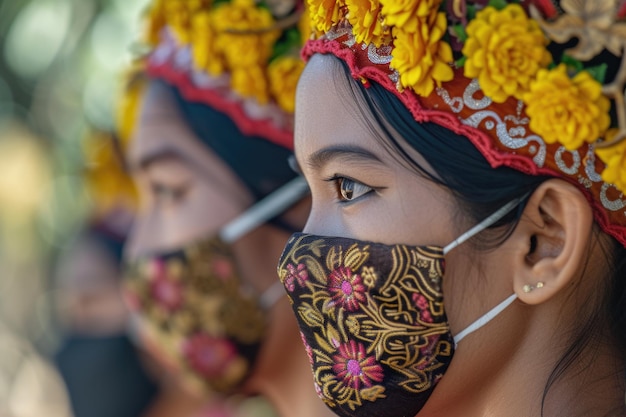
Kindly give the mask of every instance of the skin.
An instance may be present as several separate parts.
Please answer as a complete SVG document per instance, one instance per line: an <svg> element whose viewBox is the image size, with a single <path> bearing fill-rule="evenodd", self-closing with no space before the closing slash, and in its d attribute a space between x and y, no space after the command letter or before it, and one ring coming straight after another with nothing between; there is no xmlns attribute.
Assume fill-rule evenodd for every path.
<svg viewBox="0 0 626 417"><path fill-rule="evenodd" d="M608 236L597 232L590 206L577 188L563 181L555 179L543 183L531 197L521 221L509 238L494 250L480 252L469 241L447 254L443 291L452 334L457 334L511 294L517 294L518 299L490 323L465 338L459 345L449 369L418 416L540 416L542 398L548 377L569 344L580 317L587 317L597 306L598 287L607 286L608 262L600 243L609 244ZM297 159L312 191L312 210L304 231L311 234L346 237L389 244L446 245L476 223L457 208L449 192L418 175L387 150L365 121L367 116L356 101L342 68L334 57L316 55L309 61L298 86L295 142ZM621 353L602 331L548 393L543 415L591 416L624 415L624 367ZM425 168L430 166L416 151L407 147L409 154ZM544 282L544 287L526 294L522 289L525 284L535 285ZM342 189L354 189L351 201L341 194Z"/></svg>
<svg viewBox="0 0 626 417"><path fill-rule="evenodd" d="M236 218L253 204L253 199L244 185L223 161L200 141L181 118L169 92L157 83L150 83L145 94L136 132L127 159L139 191L141 207L126 248L127 258L132 259L142 255L181 248L197 240L213 236L228 222ZM270 310L268 331L255 370L244 386L243 392L264 395L272 402L281 416L322 416L331 414L318 399L313 389L308 360L302 349L298 327L286 297L279 300ZM262 292L276 282L276 263L289 236L287 232L268 225L263 225L233 243L232 248L243 280ZM287 211L282 218L296 227L302 227L308 213L310 201L305 199Z"/></svg>

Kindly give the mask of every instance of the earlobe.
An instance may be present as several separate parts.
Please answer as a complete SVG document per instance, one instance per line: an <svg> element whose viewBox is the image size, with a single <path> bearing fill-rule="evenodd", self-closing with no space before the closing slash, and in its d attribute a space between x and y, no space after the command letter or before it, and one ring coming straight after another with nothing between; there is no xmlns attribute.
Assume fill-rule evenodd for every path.
<svg viewBox="0 0 626 417"><path fill-rule="evenodd" d="M539 304L545 302L553 297L575 280L584 263L585 255L588 250L593 224L592 210L584 195L574 186L562 180L552 179L541 184L530 198L518 226L512 236L519 249L515 253L514 281L515 291L520 300L528 304Z"/></svg>

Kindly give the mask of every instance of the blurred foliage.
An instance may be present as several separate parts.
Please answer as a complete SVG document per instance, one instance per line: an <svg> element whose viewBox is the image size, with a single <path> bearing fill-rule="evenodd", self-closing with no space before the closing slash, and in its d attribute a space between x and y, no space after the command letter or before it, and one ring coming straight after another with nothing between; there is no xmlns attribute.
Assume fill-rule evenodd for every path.
<svg viewBox="0 0 626 417"><path fill-rule="evenodd" d="M147 0L0 0L0 340L20 340L27 345L31 343L43 350L52 345L56 336L51 304L52 296L50 289L54 257L81 227L91 208L84 184L83 142L92 129L109 133L113 127L113 109L122 71L131 61L133 40L138 39L140 16ZM40 410L31 414L14 410L25 410L24 405L14 394L19 387L7 383L5 377L10 374L13 382L21 379L19 369L29 369L23 362L0 360L0 416L44 415ZM3 408L8 397L15 403L11 410Z"/></svg>

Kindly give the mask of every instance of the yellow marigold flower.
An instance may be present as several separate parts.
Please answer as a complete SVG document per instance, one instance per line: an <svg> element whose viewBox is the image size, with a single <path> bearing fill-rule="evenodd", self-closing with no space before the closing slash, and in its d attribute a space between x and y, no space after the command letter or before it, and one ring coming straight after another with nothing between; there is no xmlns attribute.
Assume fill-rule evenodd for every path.
<svg viewBox="0 0 626 417"><path fill-rule="evenodd" d="M254 0L234 0L216 7L211 13L211 22L217 34L215 42L216 49L222 53L229 67L233 68L255 66L267 62L272 52L273 45L280 35L280 30L266 30L273 26L275 22L269 10L257 6Z"/></svg>
<svg viewBox="0 0 626 417"><path fill-rule="evenodd" d="M267 104L269 100L269 90L266 76L262 68L263 67L255 66L257 67L240 68L234 69L231 74L231 89L242 97L255 99L260 104Z"/></svg>
<svg viewBox="0 0 626 417"><path fill-rule="evenodd" d="M436 11L426 18L416 18L418 31L412 32L407 32L396 27L391 30L394 37L394 48L392 52L393 57L390 64L392 68L396 69L400 75L400 81L401 86L412 89L419 95L426 97L431 94L435 85L440 86L441 82L453 80L453 71L449 64L453 61L452 51L450 45L440 40L445 33L447 25L445 13Z"/></svg>
<svg viewBox="0 0 626 417"><path fill-rule="evenodd" d="M384 41L385 35L389 35L388 29L386 30L382 23L381 8L380 4L378 0L345 0L348 11L348 20L352 26L352 31L355 37L356 42L368 44L373 43L376 47L380 47Z"/></svg>
<svg viewBox="0 0 626 417"><path fill-rule="evenodd" d="M304 68L305 64L300 58L292 56L284 56L273 61L268 68L268 75L271 93L280 107L288 113L293 113L295 106L295 94L298 81L301 73Z"/></svg>
<svg viewBox="0 0 626 417"><path fill-rule="evenodd" d="M544 139L546 143L559 143L569 150L576 150L585 142L593 142L604 135L610 124L609 110L610 102L602 93L602 86L585 71L581 71L572 79L568 76L566 66L562 64L553 70L541 69L537 75L537 79L530 84L530 91L524 94L523 100L526 104L526 112L530 119L530 128Z"/></svg>
<svg viewBox="0 0 626 417"><path fill-rule="evenodd" d="M215 42L216 34L212 26L209 12L203 11L194 16L192 22L192 33L191 38L192 50L192 54L194 65L199 69L204 70L210 74L216 76L224 72L224 63L221 55L216 47Z"/></svg>
<svg viewBox="0 0 626 417"><path fill-rule="evenodd" d="M307 7L305 2L305 9L300 18L298 22L298 29L300 33L301 37L301 43L304 45L311 37L313 33L311 25L311 21L310 14Z"/></svg>
<svg viewBox="0 0 626 417"><path fill-rule="evenodd" d="M172 30L178 42L182 44L186 44L190 43L191 25L192 17L198 12L205 9L208 9L211 3L211 0L165 0L163 13L164 12L168 25Z"/></svg>
<svg viewBox="0 0 626 417"><path fill-rule="evenodd" d="M122 148L126 148L133 137L141 109L145 90L147 85L147 80L142 63L138 62L130 68L128 73L125 76L123 88L116 104L116 110L115 117L116 129Z"/></svg>
<svg viewBox="0 0 626 417"><path fill-rule="evenodd" d="M324 33L328 31L334 24L338 23L341 17L341 6L343 6L343 1L339 0L307 0L309 12L313 26L318 31Z"/></svg>
<svg viewBox="0 0 626 417"><path fill-rule="evenodd" d="M107 133L101 132L92 132L85 140L83 144L83 154L85 158L86 166L84 176L86 186L97 214L105 214L116 208L124 207L134 211L137 204L137 197L134 185L124 168L121 155L115 146L115 139Z"/></svg>
<svg viewBox="0 0 626 417"><path fill-rule="evenodd" d="M465 76L478 79L482 91L494 101L500 103L505 101L511 96L521 99L539 69L544 68L550 63L552 58L546 47L548 41L538 25L534 20L528 18L523 8L518 4L510 4L503 9L499 11L492 7L488 7L478 13L466 28L468 38L461 52L467 57L464 67Z"/></svg>
<svg viewBox="0 0 626 417"><path fill-rule="evenodd" d="M596 148L595 152L598 156L606 165L605 169L602 173L602 178L605 182L614 184L618 189L624 193L626 193L626 140L622 140L621 142L607 148ZM619 130L615 128L608 131L605 136L605 141L610 141Z"/></svg>
<svg viewBox="0 0 626 417"><path fill-rule="evenodd" d="M385 17L385 24L388 26L394 26L401 29L406 32L414 32L418 31L418 21L415 17L422 18L427 18L437 12L442 1L440 0L379 0L382 7L382 13Z"/></svg>
<svg viewBox="0 0 626 417"><path fill-rule="evenodd" d="M167 23L165 11L165 0L157 0L147 13L145 23L145 40L149 45L154 46L159 43L159 35L161 30Z"/></svg>

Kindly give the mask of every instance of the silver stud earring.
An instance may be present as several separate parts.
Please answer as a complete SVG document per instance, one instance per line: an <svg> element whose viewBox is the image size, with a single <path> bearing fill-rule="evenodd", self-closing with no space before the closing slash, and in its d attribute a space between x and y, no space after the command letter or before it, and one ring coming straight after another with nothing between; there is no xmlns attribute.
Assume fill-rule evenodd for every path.
<svg viewBox="0 0 626 417"><path fill-rule="evenodd" d="M525 293L529 293L535 289L539 289L543 287L544 285L544 283L543 282L539 282L535 285L525 284L522 288Z"/></svg>

